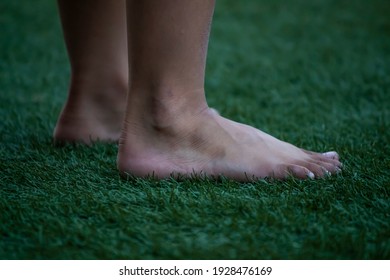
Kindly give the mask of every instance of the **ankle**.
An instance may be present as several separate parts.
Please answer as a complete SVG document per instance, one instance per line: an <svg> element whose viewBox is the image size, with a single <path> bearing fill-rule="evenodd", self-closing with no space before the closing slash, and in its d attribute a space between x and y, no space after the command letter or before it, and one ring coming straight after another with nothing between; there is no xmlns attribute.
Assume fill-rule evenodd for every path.
<svg viewBox="0 0 390 280"><path fill-rule="evenodd" d="M188 89L160 86L158 87L151 87L147 89L133 87L130 91L128 103L129 103L129 107L128 114L126 118L127 122L138 122L144 126L157 131L162 131L180 126L184 123L188 123L193 118L209 107L208 106L205 97L203 88L197 89Z"/></svg>
<svg viewBox="0 0 390 280"><path fill-rule="evenodd" d="M75 77L72 77L69 89L69 93L65 107L66 112L70 114L80 112L88 113L85 111L96 109L97 112L101 111L103 112L112 111L124 114L126 97L128 88L128 84L127 80L117 77L110 79L103 79L101 80L83 76L79 76Z"/></svg>

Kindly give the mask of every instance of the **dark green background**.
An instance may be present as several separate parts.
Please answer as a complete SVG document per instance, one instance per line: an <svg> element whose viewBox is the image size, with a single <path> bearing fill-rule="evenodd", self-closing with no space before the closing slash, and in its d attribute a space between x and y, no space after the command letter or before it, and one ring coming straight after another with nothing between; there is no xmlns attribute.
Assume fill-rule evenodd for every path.
<svg viewBox="0 0 390 280"><path fill-rule="evenodd" d="M196 179L183 181L143 179L121 180L115 166L117 146L108 144L97 144L92 147L77 146L53 147L51 137L54 125L66 97L69 69L54 1L19 1L3 0L0 4L0 230L0 258L5 259L390 259L389 111L390 101L390 2L385 0L293 1L272 0L218 1L210 41L206 88L210 105L218 109L222 115L260 128L277 137L307 149L321 151L338 150L345 167L343 173L329 179L310 181L288 180L284 182L266 181L239 183L228 180L213 181Z"/></svg>

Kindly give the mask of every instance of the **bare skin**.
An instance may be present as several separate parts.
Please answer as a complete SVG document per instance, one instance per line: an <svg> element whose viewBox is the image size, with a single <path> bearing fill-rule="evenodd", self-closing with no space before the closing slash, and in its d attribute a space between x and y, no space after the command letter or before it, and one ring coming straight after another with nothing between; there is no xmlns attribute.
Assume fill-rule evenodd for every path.
<svg viewBox="0 0 390 280"><path fill-rule="evenodd" d="M217 114L208 107L205 97L204 86L205 67L210 26L214 5L214 1L184 1L180 0L160 1L130 1L128 7L128 35L132 43L129 53L129 60L131 71L127 112L119 147L118 167L121 172L139 176L153 175L162 178L177 174L187 175L194 174L203 174L207 176L223 175L229 178L244 181L249 180L253 177L262 178L266 177L281 178L292 175L298 178L307 178L322 177L328 174L338 172L340 167L337 153L320 154L305 151L275 138L257 129L225 119Z"/></svg>
<svg viewBox="0 0 390 280"><path fill-rule="evenodd" d="M223 175L232 179L243 181L266 177L283 179L291 175L300 179L324 177L329 174L339 172L341 167L337 153L333 152L326 154L314 153L300 149L288 143L279 140L255 128L231 121L220 116L208 108L180 119L173 121L171 125L161 128L156 126L140 127L134 124L128 123L130 133L126 134L121 145L118 160L118 167L122 172L138 176L144 176L151 175L162 178L180 174L185 175L199 174L207 176L214 176Z"/></svg>
<svg viewBox="0 0 390 280"><path fill-rule="evenodd" d="M224 118L208 107L204 90L204 81L207 49L210 27L215 1L193 0L147 0L141 1L127 0L127 28L129 69L131 69L125 114L119 144L117 165L121 174L129 174L142 177L152 175L162 179L177 174L188 176L194 174L209 176L223 176L233 179L243 181L267 177L282 179L291 175L297 178L320 178L340 171L341 165L337 152L317 153L303 150L273 137L255 128L232 121Z"/></svg>
<svg viewBox="0 0 390 280"><path fill-rule="evenodd" d="M58 120L54 133L54 141L59 142L81 142L89 144L93 141L117 141L120 135L126 104L126 97L128 89L128 76L126 18L125 1L121 0L112 1L100 0L59 0L58 2L64 36L71 65L71 79L67 101Z"/></svg>

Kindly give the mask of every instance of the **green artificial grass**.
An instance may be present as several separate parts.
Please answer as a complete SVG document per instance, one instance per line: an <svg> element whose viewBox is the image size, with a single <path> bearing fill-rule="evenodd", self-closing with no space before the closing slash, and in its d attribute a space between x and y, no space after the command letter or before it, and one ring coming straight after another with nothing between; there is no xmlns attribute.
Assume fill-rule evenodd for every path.
<svg viewBox="0 0 390 280"><path fill-rule="evenodd" d="M0 2L0 140L0 259L390 259L390 128L390 2L385 0L362 1L336 0L292 1L272 0L218 1L210 41L206 87L210 106L217 108L222 115L260 128L279 138L308 149L317 151L338 150L345 167L341 174L327 179L302 181L290 179L286 181L261 180L251 183L240 183L225 179L215 181L196 178L179 181L132 178L121 179L116 169L116 144L98 144L90 148L81 145L54 147L51 138L56 119L66 98L69 68L54 1L4 1Z"/></svg>

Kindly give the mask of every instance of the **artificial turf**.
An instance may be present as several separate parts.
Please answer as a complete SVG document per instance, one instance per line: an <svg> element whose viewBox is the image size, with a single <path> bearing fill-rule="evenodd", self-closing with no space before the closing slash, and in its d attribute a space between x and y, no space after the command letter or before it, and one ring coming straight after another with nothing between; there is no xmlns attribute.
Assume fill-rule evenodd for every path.
<svg viewBox="0 0 390 280"><path fill-rule="evenodd" d="M240 183L225 179L216 181L196 178L179 181L132 178L121 179L115 167L117 145L98 143L91 147L79 145L54 147L51 137L56 120L66 97L69 68L54 1L20 1L2 0L0 4L0 181L0 259L390 259L390 37L390 2L385 0L315 0L311 1L253 0L238 1L226 0L217 2L210 43L207 68L206 89L210 106L218 109L222 115L260 128L279 138L308 149L321 151L338 150L344 165L343 173L326 179L302 181L290 179L286 181L262 180L250 183Z"/></svg>

